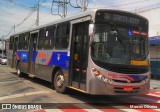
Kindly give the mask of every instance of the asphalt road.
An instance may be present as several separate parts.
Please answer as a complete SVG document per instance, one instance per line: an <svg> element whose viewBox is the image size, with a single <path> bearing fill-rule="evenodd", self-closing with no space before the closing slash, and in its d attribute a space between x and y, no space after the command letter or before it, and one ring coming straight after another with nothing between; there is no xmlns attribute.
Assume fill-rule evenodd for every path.
<svg viewBox="0 0 160 112"><path fill-rule="evenodd" d="M40 109L36 110L29 110L25 109L23 110L19 109L17 110L13 110L1 109L0 112L53 112L84 112L88 111L95 112L100 112L104 111L109 112L142 112L145 110L145 112L160 112L160 108L156 108L160 106L160 81L151 80L151 91L148 95L144 95L128 97L122 97L100 96L94 96L81 93L77 92L78 91L71 90L66 94L60 94L50 88L50 83L47 82L39 79L26 77L20 78L17 76L15 70L14 70L10 68L6 65L0 65L0 102L2 107L2 104L8 104L13 103L19 105L16 103L23 103L20 105L24 105L27 103L37 104L42 103L49 103L47 104L43 104L45 108ZM135 103L131 109L130 105L127 104L130 103ZM144 106L144 104L143 107L135 107L141 105L145 103L146 109ZM19 107L14 107L14 109L18 108ZM152 109L148 109L147 106L150 108ZM92 104L95 103L97 104Z"/></svg>

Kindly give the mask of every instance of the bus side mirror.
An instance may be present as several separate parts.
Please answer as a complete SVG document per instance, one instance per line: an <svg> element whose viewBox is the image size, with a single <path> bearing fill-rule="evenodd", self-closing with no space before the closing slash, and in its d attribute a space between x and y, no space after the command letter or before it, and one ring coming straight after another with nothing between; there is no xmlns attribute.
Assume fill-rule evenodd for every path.
<svg viewBox="0 0 160 112"><path fill-rule="evenodd" d="M92 45L93 39L94 28L94 24L89 24L89 34L90 40L89 45Z"/></svg>

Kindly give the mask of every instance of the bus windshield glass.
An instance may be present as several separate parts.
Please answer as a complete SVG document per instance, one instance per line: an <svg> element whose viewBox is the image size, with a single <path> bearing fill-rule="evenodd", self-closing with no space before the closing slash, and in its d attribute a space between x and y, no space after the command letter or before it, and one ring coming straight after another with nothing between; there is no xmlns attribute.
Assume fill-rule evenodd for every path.
<svg viewBox="0 0 160 112"><path fill-rule="evenodd" d="M96 24L95 27L95 33L93 38L92 49L92 58L97 61L104 62L102 63L116 64L129 65L131 64L131 60L146 60L148 55L148 36L147 31L140 27L136 29L128 27L124 27L116 26L113 24L105 24L107 25L101 24Z"/></svg>

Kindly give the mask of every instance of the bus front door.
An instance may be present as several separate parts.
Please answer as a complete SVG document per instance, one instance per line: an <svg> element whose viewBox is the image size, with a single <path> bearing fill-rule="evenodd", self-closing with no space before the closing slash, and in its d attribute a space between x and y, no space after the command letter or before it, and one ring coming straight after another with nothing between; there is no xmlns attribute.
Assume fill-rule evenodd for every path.
<svg viewBox="0 0 160 112"><path fill-rule="evenodd" d="M15 37L13 45L13 56L12 60L13 58L12 63L12 68L16 68L17 67L17 63L16 54L18 47L18 43L19 39L18 38L20 37Z"/></svg>
<svg viewBox="0 0 160 112"><path fill-rule="evenodd" d="M70 75L70 85L75 88L85 91L86 89L86 76L87 72L85 71L87 71L88 61L88 30L89 23L88 22L84 22L84 23L73 24L72 42L71 47L71 58Z"/></svg>
<svg viewBox="0 0 160 112"><path fill-rule="evenodd" d="M31 33L30 40L29 54L28 68L30 70L28 70L30 74L35 75L35 66L36 56L37 54L36 49L37 43L38 33Z"/></svg>

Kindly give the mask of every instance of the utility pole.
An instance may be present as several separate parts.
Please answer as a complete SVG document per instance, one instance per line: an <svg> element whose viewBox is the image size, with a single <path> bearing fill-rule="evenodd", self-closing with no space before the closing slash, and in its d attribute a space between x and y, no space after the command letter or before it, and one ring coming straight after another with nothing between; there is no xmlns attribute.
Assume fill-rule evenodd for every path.
<svg viewBox="0 0 160 112"><path fill-rule="evenodd" d="M66 9L65 11L66 4L66 0L64 0L62 4L63 9L62 14L62 18L65 18L66 14L65 15Z"/></svg>
<svg viewBox="0 0 160 112"><path fill-rule="evenodd" d="M68 0L54 0L52 1L51 14L54 15L58 15L62 17L63 18L65 18L67 14L67 4L69 4ZM58 13L53 13L53 10L54 4L57 4L58 8ZM60 11L62 11L61 15L60 12ZM55 9L55 8L54 7L54 9ZM60 9L61 8L63 9Z"/></svg>
<svg viewBox="0 0 160 112"><path fill-rule="evenodd" d="M75 0L77 5L78 6L74 6L71 2L70 0L52 0L51 14L54 15L58 15L62 17L63 18L65 18L67 14L67 5L70 4L70 6L74 7L75 8L80 8L83 10L81 11L86 11L88 4L88 0L79 0L82 1L81 4L78 4L77 0ZM59 13L55 13L54 14L53 9L56 9L57 7L56 8L54 7L55 5L53 4L57 4L58 8L58 12ZM59 12L62 10L62 13ZM62 8L61 10L59 9Z"/></svg>
<svg viewBox="0 0 160 112"><path fill-rule="evenodd" d="M82 10L83 12L86 11L86 0L82 0Z"/></svg>
<svg viewBox="0 0 160 112"><path fill-rule="evenodd" d="M3 54L4 48L4 33L1 39L2 39L2 58L4 54L4 52Z"/></svg>
<svg viewBox="0 0 160 112"><path fill-rule="evenodd" d="M37 16L36 25L39 26L39 7L40 3L39 5L40 0L38 1L37 12Z"/></svg>
<svg viewBox="0 0 160 112"><path fill-rule="evenodd" d="M13 30L14 28L14 33L15 35L15 23L13 27L14 27Z"/></svg>
<svg viewBox="0 0 160 112"><path fill-rule="evenodd" d="M2 32L2 38L1 36L2 45L1 50L2 48L2 58L3 56L4 52L3 54L4 48L4 33L3 28L0 29Z"/></svg>

